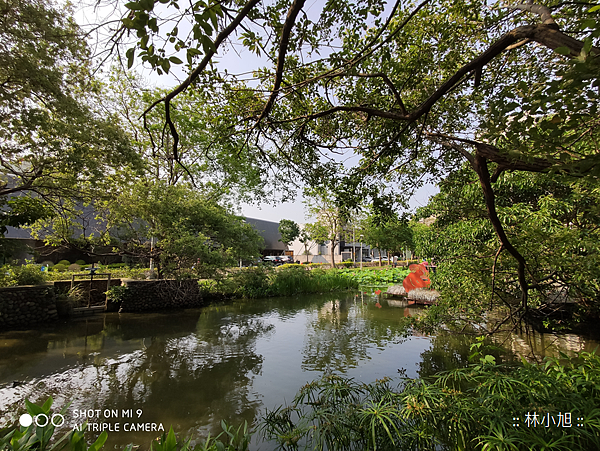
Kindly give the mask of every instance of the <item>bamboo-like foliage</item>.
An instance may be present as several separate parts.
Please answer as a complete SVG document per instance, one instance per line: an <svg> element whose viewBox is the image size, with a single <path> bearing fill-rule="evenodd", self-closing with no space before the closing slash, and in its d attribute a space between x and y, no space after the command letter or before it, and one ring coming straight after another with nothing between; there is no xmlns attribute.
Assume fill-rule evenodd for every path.
<svg viewBox="0 0 600 451"><path fill-rule="evenodd" d="M291 405L267 412L260 429L265 438L278 441L281 449L353 450L358 449L387 450L521 450L540 449L553 450L600 449L600 381L600 357L594 353L580 352L573 360L562 354L560 358L548 358L541 364L500 365L489 355L483 356L476 351L479 363L435 375L429 379L405 380L395 389L388 378L368 385L332 374L302 387Z"/></svg>

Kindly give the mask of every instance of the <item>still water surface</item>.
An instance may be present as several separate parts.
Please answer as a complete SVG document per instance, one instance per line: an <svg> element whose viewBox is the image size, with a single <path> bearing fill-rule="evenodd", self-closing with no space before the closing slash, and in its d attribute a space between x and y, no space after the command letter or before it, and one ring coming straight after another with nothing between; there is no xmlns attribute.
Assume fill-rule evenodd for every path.
<svg viewBox="0 0 600 451"><path fill-rule="evenodd" d="M110 314L66 322L38 330L0 332L0 427L14 424L23 410L24 398L40 403L52 396L58 409L71 403L65 415L65 425L71 428L82 423L81 410L92 414L89 423L106 423L110 429L107 448L121 448L132 441L145 450L158 433L124 431L139 423L161 425L167 430L172 425L176 432L199 440L219 433L222 418L237 426L245 421L253 425L265 410L291 401L302 385L329 372L369 382L388 376L425 376L467 363L470 339L443 335L430 337L408 334L401 320L408 315L419 315L419 310L397 301L382 301L379 308L375 300L351 293L336 294L247 301L176 312L144 314ZM518 353L550 345L566 350L589 349L596 345L574 336L558 339L539 336L526 340L516 336L508 346ZM253 449L269 450L274 446L254 440Z"/></svg>

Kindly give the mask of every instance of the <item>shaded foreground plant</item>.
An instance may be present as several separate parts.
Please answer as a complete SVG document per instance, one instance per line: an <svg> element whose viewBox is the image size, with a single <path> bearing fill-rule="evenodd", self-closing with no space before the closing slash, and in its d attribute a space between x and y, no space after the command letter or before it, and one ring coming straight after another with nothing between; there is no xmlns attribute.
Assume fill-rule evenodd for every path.
<svg viewBox="0 0 600 451"><path fill-rule="evenodd" d="M492 356L481 357L479 364L441 373L427 379L405 380L395 389L391 387L389 378L368 385L338 376L328 376L303 386L290 406L276 408L265 415L260 430L265 439L277 441L281 449L357 450L362 449L385 450L528 450L535 449L558 450L577 450L600 449L600 360L595 353L581 352L574 358L548 358L540 365L525 362L515 365L498 365Z"/></svg>
<svg viewBox="0 0 600 451"><path fill-rule="evenodd" d="M40 451L58 451L63 449L67 449L73 451L97 451L102 448L107 438L107 432L102 432L94 443L88 446L85 440L83 431L72 431L65 434L57 440L52 440L56 429L51 421L47 421L45 427L38 426L34 420L30 426L17 428L10 428L7 430L0 431L0 451L27 451L31 450ZM33 419L38 415L45 415L49 418L52 418L51 407L54 400L50 397L41 407L28 401L25 401L27 412ZM66 413L67 406L60 411L61 416ZM81 429L85 430L88 427L86 422Z"/></svg>
<svg viewBox="0 0 600 451"><path fill-rule="evenodd" d="M84 433L87 429L87 422L83 424L80 431L76 430L70 431L57 439L54 436L56 429L49 420L44 427L38 426L34 420L30 426L12 427L0 431L0 451L60 451L64 450L75 451L98 451L102 449L108 437L107 431L103 431L93 443L88 444L84 437ZM202 444L191 446L191 439L177 439L172 427L167 434L164 433L150 445L150 451L247 451L252 436L247 424L241 425L236 429L225 422L221 421L222 432L214 438L208 437ZM38 415L45 415L52 419L51 407L54 401L51 396L41 407L25 400L27 412L33 419ZM131 451L138 446L131 444L126 446L125 451ZM60 415L65 415L68 405L60 411Z"/></svg>

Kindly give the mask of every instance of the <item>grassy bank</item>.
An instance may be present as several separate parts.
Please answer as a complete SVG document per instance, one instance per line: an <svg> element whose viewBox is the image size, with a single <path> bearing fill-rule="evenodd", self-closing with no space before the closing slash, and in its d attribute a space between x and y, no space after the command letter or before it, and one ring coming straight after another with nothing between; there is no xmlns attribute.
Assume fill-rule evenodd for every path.
<svg viewBox="0 0 600 451"><path fill-rule="evenodd" d="M217 296L251 298L278 296L290 296L305 293L320 293L353 289L358 287L358 282L336 270L310 269L301 266L290 265L290 266L277 268L266 266L243 268L222 278L208 281L200 282L204 296Z"/></svg>
<svg viewBox="0 0 600 451"><path fill-rule="evenodd" d="M390 285L402 282L408 273L407 269L402 268L370 269L334 269L308 268L302 265L284 265L278 268L266 266L243 268L238 271L232 272L220 279L201 282L204 294L208 297L215 296L254 298L276 296L288 296L300 294L321 293L357 289L359 285L386 284Z"/></svg>

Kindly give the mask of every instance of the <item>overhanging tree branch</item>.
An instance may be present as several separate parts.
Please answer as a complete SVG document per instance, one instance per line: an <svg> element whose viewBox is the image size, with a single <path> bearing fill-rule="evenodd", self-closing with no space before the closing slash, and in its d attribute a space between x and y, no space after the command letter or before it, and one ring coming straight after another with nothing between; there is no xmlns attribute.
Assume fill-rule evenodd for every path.
<svg viewBox="0 0 600 451"><path fill-rule="evenodd" d="M292 29L295 24L296 19L306 0L294 0L294 1L289 10L284 24L280 41L279 51L274 85L268 100L256 122L258 123L264 118L268 116L277 98L283 77L284 64Z"/></svg>
<svg viewBox="0 0 600 451"><path fill-rule="evenodd" d="M204 70L211 60L219 47L236 29L243 19L247 17L251 10L258 4L260 0L249 0L234 19L222 32L218 34L214 42L214 48L206 52L205 56L195 69L190 74L187 79L162 98L157 100L152 104L141 114L143 118L156 106L161 103L165 102L165 119L168 125L174 140L172 148L175 160L180 164L178 153L178 147L179 137L175 126L170 117L170 101L179 94L187 89L199 76Z"/></svg>

